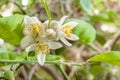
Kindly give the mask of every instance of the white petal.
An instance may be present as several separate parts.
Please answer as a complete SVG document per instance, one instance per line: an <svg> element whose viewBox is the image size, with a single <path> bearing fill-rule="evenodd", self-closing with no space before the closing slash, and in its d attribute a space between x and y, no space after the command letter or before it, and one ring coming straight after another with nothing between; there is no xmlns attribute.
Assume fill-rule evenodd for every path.
<svg viewBox="0 0 120 80"><path fill-rule="evenodd" d="M32 17L30 17L26 15L24 17L24 22L25 26L26 26L32 23L33 22L31 18Z"/></svg>
<svg viewBox="0 0 120 80"><path fill-rule="evenodd" d="M27 53L28 52L33 51L33 50L37 49L37 45L35 44L33 44L31 45L26 48Z"/></svg>
<svg viewBox="0 0 120 80"><path fill-rule="evenodd" d="M60 39L64 44L68 46L72 46L72 44L68 42L65 38L60 38Z"/></svg>
<svg viewBox="0 0 120 80"><path fill-rule="evenodd" d="M47 20L43 23L48 24L49 20Z"/></svg>
<svg viewBox="0 0 120 80"><path fill-rule="evenodd" d="M56 42L50 42L46 43L48 44L50 49L57 49L62 47L62 45L60 43Z"/></svg>
<svg viewBox="0 0 120 80"><path fill-rule="evenodd" d="M50 26L51 28L56 29L57 29L58 23L58 21L54 20L52 22L51 20Z"/></svg>
<svg viewBox="0 0 120 80"><path fill-rule="evenodd" d="M37 54L37 59L39 64L42 65L45 63L46 54L39 54L38 56Z"/></svg>
<svg viewBox="0 0 120 80"><path fill-rule="evenodd" d="M37 17L30 17L26 15L24 17L24 23L26 27L27 25L27 27L31 25L29 24L39 24L40 26L41 23Z"/></svg>
<svg viewBox="0 0 120 80"><path fill-rule="evenodd" d="M40 26L41 23L37 17L31 17L31 18L33 22L33 24L39 24Z"/></svg>
<svg viewBox="0 0 120 80"><path fill-rule="evenodd" d="M67 25L69 25L73 28L79 24L78 22L72 21L70 22L68 22L63 25L62 28Z"/></svg>
<svg viewBox="0 0 120 80"><path fill-rule="evenodd" d="M65 37L70 40L75 41L79 39L79 37L74 34L71 34L71 37Z"/></svg>
<svg viewBox="0 0 120 80"><path fill-rule="evenodd" d="M58 27L62 27L62 25L67 17L68 16L64 16L60 19Z"/></svg>
<svg viewBox="0 0 120 80"><path fill-rule="evenodd" d="M25 36L21 41L21 45L20 43L21 48L23 48L23 49L33 43L34 41L33 37L29 35Z"/></svg>

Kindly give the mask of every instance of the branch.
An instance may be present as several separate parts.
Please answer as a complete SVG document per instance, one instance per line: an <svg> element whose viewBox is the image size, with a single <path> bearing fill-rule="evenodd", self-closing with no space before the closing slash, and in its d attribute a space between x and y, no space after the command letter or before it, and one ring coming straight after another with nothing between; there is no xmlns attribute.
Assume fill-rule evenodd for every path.
<svg viewBox="0 0 120 80"><path fill-rule="evenodd" d="M70 61L64 61L56 60L54 61L46 61L46 63L51 64L60 64L72 66L80 66L86 64L86 62L80 63L78 63ZM0 60L0 63L15 63L26 64L30 64L37 63L37 61L33 60Z"/></svg>
<svg viewBox="0 0 120 80"><path fill-rule="evenodd" d="M56 65L59 69L63 75L65 79L66 80L70 80L64 69L63 65Z"/></svg>
<svg viewBox="0 0 120 80"><path fill-rule="evenodd" d="M55 80L63 80L63 79L59 73L57 73L57 71L51 66L47 64L47 65L40 66L45 70L46 70L46 72L50 74L54 79Z"/></svg>

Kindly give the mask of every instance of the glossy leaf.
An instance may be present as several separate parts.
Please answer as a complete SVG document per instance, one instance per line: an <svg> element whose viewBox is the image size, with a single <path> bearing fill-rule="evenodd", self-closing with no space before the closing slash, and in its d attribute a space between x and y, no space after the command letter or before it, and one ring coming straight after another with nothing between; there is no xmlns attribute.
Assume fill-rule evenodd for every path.
<svg viewBox="0 0 120 80"><path fill-rule="evenodd" d="M15 14L15 15L7 17L0 18L0 37L2 38L6 41L11 43L14 44L18 45L19 44L21 39L22 39L23 36L22 31L24 26L23 25L23 18L25 18L21 15Z"/></svg>
<svg viewBox="0 0 120 80"><path fill-rule="evenodd" d="M112 51L108 52L102 53L91 58L86 61L88 62L103 62L111 64L120 66L120 51Z"/></svg>

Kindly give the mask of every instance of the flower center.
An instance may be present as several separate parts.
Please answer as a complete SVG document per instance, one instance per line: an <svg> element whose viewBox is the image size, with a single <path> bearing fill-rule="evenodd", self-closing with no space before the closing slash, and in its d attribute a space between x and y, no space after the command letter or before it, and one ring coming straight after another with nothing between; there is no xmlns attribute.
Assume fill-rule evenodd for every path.
<svg viewBox="0 0 120 80"><path fill-rule="evenodd" d="M62 30L65 34L67 38L68 37L71 37L71 33L73 28L69 25L67 25L63 27Z"/></svg>
<svg viewBox="0 0 120 80"><path fill-rule="evenodd" d="M34 31L42 30L42 27L38 26L40 25L33 24L32 26Z"/></svg>
<svg viewBox="0 0 120 80"><path fill-rule="evenodd" d="M50 53L50 52L48 44L42 43L38 44L39 55L40 54L46 54Z"/></svg>
<svg viewBox="0 0 120 80"><path fill-rule="evenodd" d="M33 24L32 27L32 29L31 29L34 36L37 37L38 37L39 33L42 31L42 27L36 24Z"/></svg>

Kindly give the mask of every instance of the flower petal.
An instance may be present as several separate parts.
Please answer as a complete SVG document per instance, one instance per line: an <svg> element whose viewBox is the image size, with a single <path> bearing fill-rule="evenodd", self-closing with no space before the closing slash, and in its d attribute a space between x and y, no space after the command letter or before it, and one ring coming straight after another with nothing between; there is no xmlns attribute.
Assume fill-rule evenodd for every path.
<svg viewBox="0 0 120 80"><path fill-rule="evenodd" d="M26 15L24 17L24 22L25 26L29 25L33 22L31 18L32 17L30 17Z"/></svg>
<svg viewBox="0 0 120 80"><path fill-rule="evenodd" d="M65 38L60 38L60 39L64 44L68 46L72 46L72 44L68 42Z"/></svg>
<svg viewBox="0 0 120 80"><path fill-rule="evenodd" d="M27 28L29 26L27 25L35 24L39 24L40 26L41 23L37 17L30 17L26 15L24 17L24 23Z"/></svg>
<svg viewBox="0 0 120 80"><path fill-rule="evenodd" d="M32 36L28 35L26 36L22 39L20 45L22 49L23 47L23 49L33 43L34 43L34 38Z"/></svg>
<svg viewBox="0 0 120 80"><path fill-rule="evenodd" d="M57 49L62 47L62 45L60 43L56 42L50 42L46 43L48 44L50 49Z"/></svg>
<svg viewBox="0 0 120 80"><path fill-rule="evenodd" d="M37 17L31 17L31 18L33 22L33 24L39 24L40 26L41 23Z"/></svg>
<svg viewBox="0 0 120 80"><path fill-rule="evenodd" d="M37 45L35 44L33 44L31 45L26 48L27 53L28 52L33 51L33 50L37 49Z"/></svg>
<svg viewBox="0 0 120 80"><path fill-rule="evenodd" d="M23 31L23 34L26 35L30 34L29 29L30 31L31 25L31 23L33 23L32 19L30 19L32 18L26 15L24 17L24 23L25 27Z"/></svg>
<svg viewBox="0 0 120 80"><path fill-rule="evenodd" d="M79 37L74 34L71 34L71 37L65 37L70 40L75 41L79 39Z"/></svg>
<svg viewBox="0 0 120 80"><path fill-rule="evenodd" d="M46 54L38 54L37 57L38 62L41 66L42 65L45 63Z"/></svg>
<svg viewBox="0 0 120 80"><path fill-rule="evenodd" d="M59 23L58 28L61 27L62 27L63 22L64 22L67 17L68 16L64 16L60 19Z"/></svg>
<svg viewBox="0 0 120 80"><path fill-rule="evenodd" d="M57 30L58 22L59 21L54 20L52 22L51 20L50 27L51 28Z"/></svg>
<svg viewBox="0 0 120 80"><path fill-rule="evenodd" d="M79 24L80 23L73 21L69 21L71 22L68 22L63 25L62 24L62 28L65 26L69 25L73 28Z"/></svg>

